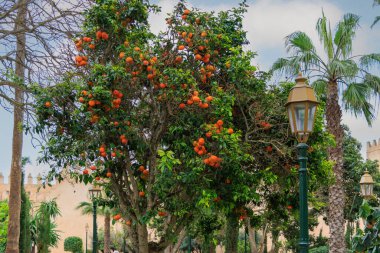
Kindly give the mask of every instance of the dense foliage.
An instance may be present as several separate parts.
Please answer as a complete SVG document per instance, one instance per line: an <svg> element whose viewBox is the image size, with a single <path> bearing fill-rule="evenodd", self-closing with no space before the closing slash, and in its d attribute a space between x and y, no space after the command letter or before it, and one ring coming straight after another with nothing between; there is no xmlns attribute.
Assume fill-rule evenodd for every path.
<svg viewBox="0 0 380 253"><path fill-rule="evenodd" d="M6 200L4 201L0 201L0 252L5 252L7 236L8 217L8 205Z"/></svg>
<svg viewBox="0 0 380 253"><path fill-rule="evenodd" d="M64 250L67 251L74 253L82 253L83 251L83 243L81 238L74 236L70 236L72 237L67 237L64 242Z"/></svg>

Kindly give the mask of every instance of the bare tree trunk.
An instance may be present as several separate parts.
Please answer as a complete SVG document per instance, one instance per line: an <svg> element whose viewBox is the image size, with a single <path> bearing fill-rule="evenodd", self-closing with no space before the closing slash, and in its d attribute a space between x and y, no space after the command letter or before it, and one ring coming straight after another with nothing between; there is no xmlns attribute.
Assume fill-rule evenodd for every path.
<svg viewBox="0 0 380 253"><path fill-rule="evenodd" d="M330 134L334 135L336 144L336 146L328 148L328 159L334 163L333 170L335 178L335 183L329 187L329 206L328 219L330 231L329 248L329 253L345 253L346 249L344 233L345 223L343 209L344 211L344 204L345 200L343 184L343 129L341 125L342 113L339 103L338 85L337 85L336 81L329 81L328 88L326 112L327 129Z"/></svg>
<svg viewBox="0 0 380 253"><path fill-rule="evenodd" d="M177 242L173 247L170 252L172 253L176 253L179 249L184 239L186 234L185 230L182 230L179 235L178 237L178 241Z"/></svg>
<svg viewBox="0 0 380 253"><path fill-rule="evenodd" d="M104 225L104 253L110 253L110 228L111 216L110 212L106 210L105 212Z"/></svg>
<svg viewBox="0 0 380 253"><path fill-rule="evenodd" d="M248 218L244 220L248 231L248 236L250 247L250 252L253 253L257 253L257 247L256 243L255 234L256 233L255 229L251 227L250 223L250 219Z"/></svg>
<svg viewBox="0 0 380 253"><path fill-rule="evenodd" d="M138 243L138 249L139 249L138 253L149 253L148 235L147 226L144 224L137 224Z"/></svg>
<svg viewBox="0 0 380 253"><path fill-rule="evenodd" d="M23 135L22 125L23 123L23 110L24 93L21 88L15 88L15 92L14 117L13 133L12 154L12 158L10 180L9 212L9 218L7 240L6 253L19 253L20 222L21 198L21 185L22 175L21 171L22 167L22 157ZM17 43L16 64L15 73L21 83L23 82L25 73L25 66L26 50L25 46L26 40L26 36L25 32L16 32L18 31L22 31L25 23L27 11L27 4L25 0L21 0L17 3L21 6L18 9L15 27Z"/></svg>
<svg viewBox="0 0 380 253"><path fill-rule="evenodd" d="M265 226L263 230L263 236L262 240L260 244L260 247L258 252L261 253L263 253L265 251L266 247L267 240L265 239L267 238L268 224L265 224Z"/></svg>

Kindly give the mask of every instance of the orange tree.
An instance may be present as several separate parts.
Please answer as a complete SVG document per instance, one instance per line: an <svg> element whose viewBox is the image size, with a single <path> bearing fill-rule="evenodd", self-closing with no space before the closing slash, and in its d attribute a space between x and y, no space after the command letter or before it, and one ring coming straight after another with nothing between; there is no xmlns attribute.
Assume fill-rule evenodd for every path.
<svg viewBox="0 0 380 253"><path fill-rule="evenodd" d="M232 126L235 87L228 77L241 70L231 67L231 59L237 60L242 53L242 47L246 42L245 33L242 29L242 16L245 11L244 4L232 10L216 14L187 9L182 2L177 5L172 15L167 18L168 29L157 36L149 32L148 13L158 11L158 7L143 0L126 1L106 0L97 0L91 9L87 11L83 31L75 42L77 53L73 63L77 65L77 72L67 73L61 83L52 88L36 91L36 108L38 119L37 132L44 133L47 141L44 147L42 161L50 163L51 169L47 179L63 180L63 170L83 183L95 183L103 186L112 202L120 211L113 219L125 221L131 234L129 247L132 252L162 252L186 226L198 208L214 208L229 213L235 213L237 218L246 214L241 205L258 198L255 187L261 176L256 171L248 171L253 161L241 139L241 133ZM156 239L148 242L148 229L154 229ZM254 67L245 70L245 76L253 75Z"/></svg>

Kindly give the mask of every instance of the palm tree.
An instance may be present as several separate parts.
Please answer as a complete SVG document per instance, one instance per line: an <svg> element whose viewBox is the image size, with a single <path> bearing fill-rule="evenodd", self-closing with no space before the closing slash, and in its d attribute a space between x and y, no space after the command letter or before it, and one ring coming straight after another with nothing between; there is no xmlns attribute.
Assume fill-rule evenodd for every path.
<svg viewBox="0 0 380 253"><path fill-rule="evenodd" d="M371 24L371 28L378 22L380 21L380 16L376 16L374 21L372 25ZM373 3L374 6L379 5L380 5L380 0L374 0L374 5Z"/></svg>
<svg viewBox="0 0 380 253"><path fill-rule="evenodd" d="M109 207L105 206L101 206L98 210L98 214L104 216L104 253L110 253L110 230L111 214L111 210ZM93 207L92 203L86 202L80 202L80 204L75 208L77 209L81 209L82 214L85 215L91 215L93 211Z"/></svg>
<svg viewBox="0 0 380 253"><path fill-rule="evenodd" d="M344 227L344 218L343 213L345 201L343 183L343 145L342 110L338 101L342 101L344 109L352 112L355 116L364 115L369 125L374 120L374 109L370 101L380 96L380 78L370 73L369 68L380 63L380 54L373 54L352 56L352 42L359 25L359 16L352 14L345 14L337 26L333 35L327 19L322 12L322 17L317 21L316 29L326 55L319 55L309 36L302 32L298 31L286 36L285 46L291 57L278 59L272 66L272 71L294 75L299 71L303 71L315 80L313 84L326 101L326 113L327 131L335 137L335 146L328 149L328 157L334 163L333 170L336 180L329 188L329 209L328 218L330 230L330 252L345 252Z"/></svg>
<svg viewBox="0 0 380 253"><path fill-rule="evenodd" d="M48 253L50 247L57 247L59 239L60 239L59 232L57 229L57 225L53 222L55 218L60 215L60 211L57 204L55 198L54 200L41 202L35 215L30 223L30 227L31 237L33 244L33 252L35 252L35 247L37 247L37 252L42 253Z"/></svg>

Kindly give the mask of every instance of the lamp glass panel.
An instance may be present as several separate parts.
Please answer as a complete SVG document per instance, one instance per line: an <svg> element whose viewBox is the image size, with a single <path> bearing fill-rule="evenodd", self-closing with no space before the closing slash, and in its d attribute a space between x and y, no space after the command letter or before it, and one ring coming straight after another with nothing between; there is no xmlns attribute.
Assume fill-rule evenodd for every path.
<svg viewBox="0 0 380 253"><path fill-rule="evenodd" d="M294 128L293 113L292 107L291 105L287 107L288 111L288 115L289 121L291 128L291 132L293 133L295 132Z"/></svg>
<svg viewBox="0 0 380 253"><path fill-rule="evenodd" d="M304 129L305 123L304 125L305 119L305 104L303 103L298 103L294 105L294 109L296 122L296 127L298 132L303 132L306 130Z"/></svg>
<svg viewBox="0 0 380 253"><path fill-rule="evenodd" d="M316 104L311 103L309 104L308 113L308 120L307 129L308 127L307 131L309 132L312 132L313 131L314 119L316 111Z"/></svg>

